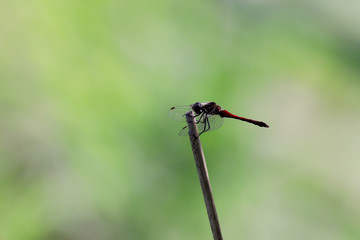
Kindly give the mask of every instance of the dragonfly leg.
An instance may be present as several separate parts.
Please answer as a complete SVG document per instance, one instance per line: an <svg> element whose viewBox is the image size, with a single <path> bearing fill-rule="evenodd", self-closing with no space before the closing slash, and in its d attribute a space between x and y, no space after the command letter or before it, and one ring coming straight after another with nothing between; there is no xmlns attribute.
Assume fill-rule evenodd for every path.
<svg viewBox="0 0 360 240"><path fill-rule="evenodd" d="M200 119L199 117L199 119L196 123L197 125L200 121L201 123L202 118L204 117L205 113L201 113ZM196 115L199 116L200 114Z"/></svg>
<svg viewBox="0 0 360 240"><path fill-rule="evenodd" d="M206 118L208 129L204 131L209 131L210 129L210 125L209 120L210 119Z"/></svg>
<svg viewBox="0 0 360 240"><path fill-rule="evenodd" d="M207 117L207 115L204 114L204 115L201 116L204 116L205 115L204 120L204 128L199 134L199 136L203 133L207 131L206 127L207 128L208 126L210 128L209 124L208 120L209 121Z"/></svg>
<svg viewBox="0 0 360 240"><path fill-rule="evenodd" d="M203 131L199 134L200 137L201 134L210 130L210 125L209 120L206 116L204 122L204 127Z"/></svg>
<svg viewBox="0 0 360 240"><path fill-rule="evenodd" d="M207 116L203 119L205 119L204 122L204 127L203 131L199 134L199 136L203 133L209 131L211 126L210 125L209 118L208 120Z"/></svg>

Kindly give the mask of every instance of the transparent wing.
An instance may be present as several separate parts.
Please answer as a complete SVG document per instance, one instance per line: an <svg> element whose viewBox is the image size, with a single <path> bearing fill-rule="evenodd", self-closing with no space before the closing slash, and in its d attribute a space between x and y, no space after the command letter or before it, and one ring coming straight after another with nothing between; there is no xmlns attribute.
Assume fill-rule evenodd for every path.
<svg viewBox="0 0 360 240"><path fill-rule="evenodd" d="M211 115L214 116L209 119L210 125L210 129L209 131L215 130L221 127L224 121L224 117L223 119L220 115Z"/></svg>
<svg viewBox="0 0 360 240"><path fill-rule="evenodd" d="M178 135L184 137L184 136L188 136L189 130L187 126L185 126L179 131Z"/></svg>
<svg viewBox="0 0 360 240"><path fill-rule="evenodd" d="M170 109L168 114L170 118L176 121L186 121L186 119L184 115L188 112L192 110L192 109L191 105L187 105L183 106L177 106L173 107Z"/></svg>
<svg viewBox="0 0 360 240"><path fill-rule="evenodd" d="M223 123L224 119L219 115L208 115L208 121L205 125L205 120L202 119L197 125L198 131L199 134L205 132L215 130L221 127ZM182 128L178 134L180 136L187 136L189 131L187 126L186 126Z"/></svg>
<svg viewBox="0 0 360 240"><path fill-rule="evenodd" d="M215 130L221 127L223 123L224 119L219 115L208 115L207 118L208 118L208 122L205 123L205 120L202 120L202 121L198 123L198 132L200 133Z"/></svg>

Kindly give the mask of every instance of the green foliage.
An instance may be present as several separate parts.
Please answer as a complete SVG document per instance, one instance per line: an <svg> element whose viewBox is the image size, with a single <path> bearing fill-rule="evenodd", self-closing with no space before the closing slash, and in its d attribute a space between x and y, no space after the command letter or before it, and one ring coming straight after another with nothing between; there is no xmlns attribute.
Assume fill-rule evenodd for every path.
<svg viewBox="0 0 360 240"><path fill-rule="evenodd" d="M190 104L196 101L214 101L235 114L265 121L271 128L265 129L228 119L221 129L201 136L220 222L225 239L359 239L360 208L358 203L360 140L360 87L359 16L352 5L337 6L326 1L281 4L276 2L226 1L221 2L197 1L26 1L9 1L1 10L0 70L0 239L8 240L55 239L157 239L211 239L211 233L188 139L176 137L182 125L168 119L167 112L172 105Z"/></svg>

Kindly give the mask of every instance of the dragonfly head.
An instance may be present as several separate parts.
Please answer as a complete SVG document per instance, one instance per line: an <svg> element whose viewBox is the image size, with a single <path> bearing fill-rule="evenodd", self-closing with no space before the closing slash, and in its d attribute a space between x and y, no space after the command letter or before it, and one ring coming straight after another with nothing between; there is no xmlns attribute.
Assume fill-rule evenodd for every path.
<svg viewBox="0 0 360 240"><path fill-rule="evenodd" d="M193 111L197 114L199 114L203 111L202 106L203 105L199 102L196 102L196 103L192 105L192 107Z"/></svg>

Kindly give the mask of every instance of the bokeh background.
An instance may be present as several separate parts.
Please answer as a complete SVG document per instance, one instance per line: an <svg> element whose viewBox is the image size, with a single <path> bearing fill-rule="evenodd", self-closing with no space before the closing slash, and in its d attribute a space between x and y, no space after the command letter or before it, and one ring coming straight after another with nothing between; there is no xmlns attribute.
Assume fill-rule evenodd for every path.
<svg viewBox="0 0 360 240"><path fill-rule="evenodd" d="M183 125L168 119L168 109L175 105L186 105L198 101L215 101L226 109L241 116L265 121L271 127L267 129L228 119L221 129L201 136L224 239L279 240L345 240L360 239L360 1L279 1L275 0L173 1L156 0L150 1L68 1L16 0L1 3L0 15L0 240L120 239L125 240L142 240L212 239L211 233L189 141L176 135Z"/></svg>

